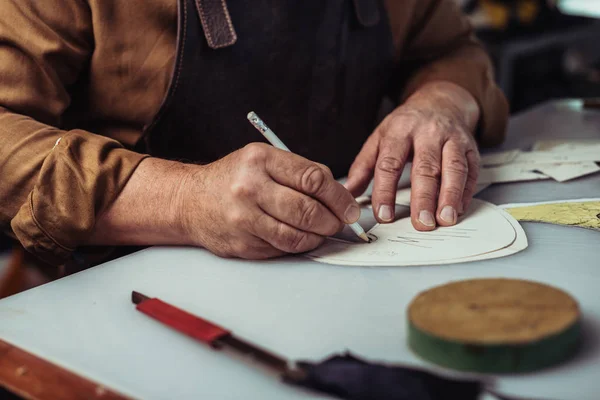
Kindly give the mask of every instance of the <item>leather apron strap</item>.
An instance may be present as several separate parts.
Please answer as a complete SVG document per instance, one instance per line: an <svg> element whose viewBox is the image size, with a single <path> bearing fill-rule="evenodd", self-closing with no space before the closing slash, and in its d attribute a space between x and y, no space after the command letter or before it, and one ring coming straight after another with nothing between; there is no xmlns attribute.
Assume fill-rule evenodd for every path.
<svg viewBox="0 0 600 400"><path fill-rule="evenodd" d="M232 22L227 5L226 0L195 0L196 6L202 25L206 39L210 48L215 49L223 48L233 45L237 40L237 35Z"/></svg>

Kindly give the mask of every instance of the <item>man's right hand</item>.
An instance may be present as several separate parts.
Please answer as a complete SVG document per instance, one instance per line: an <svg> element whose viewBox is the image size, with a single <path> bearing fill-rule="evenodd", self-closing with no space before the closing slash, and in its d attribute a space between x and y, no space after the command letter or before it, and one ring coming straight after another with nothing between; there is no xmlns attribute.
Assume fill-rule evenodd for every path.
<svg viewBox="0 0 600 400"><path fill-rule="evenodd" d="M273 257L287 253L299 253L311 250L320 245L326 236L333 235L341 229L344 223L355 223L360 215L360 209L353 197L342 185L335 180L327 167L310 161L300 156L260 143L253 143L219 160L205 166L193 166L192 172L180 187L179 201L180 216L185 234L192 245L201 246L220 256L260 259Z"/></svg>

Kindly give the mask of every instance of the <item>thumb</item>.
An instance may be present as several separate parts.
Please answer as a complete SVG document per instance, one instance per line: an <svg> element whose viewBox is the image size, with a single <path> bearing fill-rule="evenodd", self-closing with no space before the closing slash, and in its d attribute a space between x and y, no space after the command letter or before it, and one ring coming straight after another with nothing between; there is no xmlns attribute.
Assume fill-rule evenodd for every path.
<svg viewBox="0 0 600 400"><path fill-rule="evenodd" d="M378 154L380 141L377 129L366 141L350 168L347 181L344 185L349 192L355 197L357 197L363 194L367 188L373 176Z"/></svg>

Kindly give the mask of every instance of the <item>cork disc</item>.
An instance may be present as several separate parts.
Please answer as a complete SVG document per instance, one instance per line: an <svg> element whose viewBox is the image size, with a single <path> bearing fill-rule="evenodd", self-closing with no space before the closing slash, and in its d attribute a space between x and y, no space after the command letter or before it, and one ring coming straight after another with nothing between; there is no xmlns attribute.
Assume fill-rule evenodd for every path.
<svg viewBox="0 0 600 400"><path fill-rule="evenodd" d="M570 295L554 287L530 281L506 279L475 279L451 283L430 289L419 294L408 307L409 347L421 357L440 365L455 369L482 372L520 372L536 370L560 362L574 353L579 342L581 313L578 304Z"/></svg>

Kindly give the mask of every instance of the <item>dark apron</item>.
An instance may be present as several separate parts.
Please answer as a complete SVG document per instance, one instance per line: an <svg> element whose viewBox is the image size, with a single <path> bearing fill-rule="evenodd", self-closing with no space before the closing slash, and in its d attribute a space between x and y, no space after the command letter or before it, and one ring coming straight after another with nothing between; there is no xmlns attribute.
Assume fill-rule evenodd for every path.
<svg viewBox="0 0 600 400"><path fill-rule="evenodd" d="M390 82L393 60L393 45L386 12L381 1L369 0L321 0L315 1L281 0L226 1L210 0L178 0L178 34L177 57L172 81L163 105L153 121L146 129L137 149L158 157L196 163L212 162L250 143L264 140L245 118L249 111L255 111L292 151L312 160L328 165L337 177L344 176L361 147L374 128L379 107Z"/></svg>

